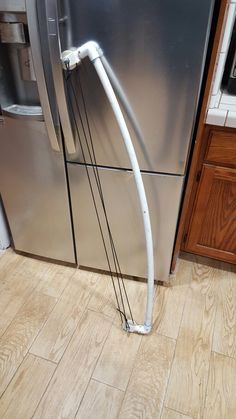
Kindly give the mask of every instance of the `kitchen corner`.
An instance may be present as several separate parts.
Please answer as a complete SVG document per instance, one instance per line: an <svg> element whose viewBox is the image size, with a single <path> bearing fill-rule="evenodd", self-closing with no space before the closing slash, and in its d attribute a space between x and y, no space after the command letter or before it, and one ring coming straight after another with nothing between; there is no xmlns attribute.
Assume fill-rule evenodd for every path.
<svg viewBox="0 0 236 419"><path fill-rule="evenodd" d="M236 128L236 95L228 94L222 87L222 80L225 69L228 54L233 30L235 25L236 5L236 0L228 1L226 13L225 14L224 25L218 50L217 57L208 104L206 118L206 124Z"/></svg>

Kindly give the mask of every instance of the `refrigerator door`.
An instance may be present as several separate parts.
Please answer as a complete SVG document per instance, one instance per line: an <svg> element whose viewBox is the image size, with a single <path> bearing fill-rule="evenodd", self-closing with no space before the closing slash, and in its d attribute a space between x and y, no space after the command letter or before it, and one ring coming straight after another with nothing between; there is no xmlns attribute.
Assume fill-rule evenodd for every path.
<svg viewBox="0 0 236 419"><path fill-rule="evenodd" d="M44 121L29 120L4 116L4 124L1 128L0 143L0 164L1 170L0 189L15 247L17 250L40 256L68 262L75 263L72 231L64 163L62 154L52 150Z"/></svg>
<svg viewBox="0 0 236 419"><path fill-rule="evenodd" d="M61 49L65 50L72 46L77 47L89 40L98 42L121 85L138 122L142 135L139 139L130 126L141 169L156 172L184 174L189 147L194 123L211 19L214 0L185 0L181 1L141 0L114 0L106 1L86 0L59 0L60 12L60 35ZM73 81L85 125L86 124L78 79L80 75L97 155L97 165L113 167L131 168L115 119L92 64L87 61L73 75ZM72 161L83 162L80 149L77 143L77 153L67 155L67 160ZM77 116L81 136L84 140L81 122Z"/></svg>
<svg viewBox="0 0 236 419"><path fill-rule="evenodd" d="M0 78L1 108L2 114L0 120L0 192L11 232L14 245L17 250L44 257L72 263L76 262L69 204L69 198L62 141L56 105L52 99L49 80L48 73L45 69L42 60L42 54L47 52L40 43L38 19L36 7L36 0L25 0L26 13L9 13L1 14L1 18L10 26L18 22L23 24L25 33L27 37L27 43L23 45L16 42L0 43ZM25 53L29 55L25 61L23 57Z"/></svg>
<svg viewBox="0 0 236 419"><path fill-rule="evenodd" d="M141 277L146 277L146 263L145 240L142 221L133 174L129 171L106 169L99 168L99 173L101 181L109 220L121 267L121 271L125 274ZM151 218L154 243L155 271L155 278L159 280L168 281L179 207L183 180L183 176L173 176L150 174L143 174L143 179L148 199ZM83 165L73 164L68 164L68 169L72 201L73 219L74 224L78 259L79 265L104 270L108 269L101 237L86 173L86 169ZM100 216L107 244L109 243L103 214L96 187L92 167L88 169L91 177ZM112 253L109 251L110 259Z"/></svg>

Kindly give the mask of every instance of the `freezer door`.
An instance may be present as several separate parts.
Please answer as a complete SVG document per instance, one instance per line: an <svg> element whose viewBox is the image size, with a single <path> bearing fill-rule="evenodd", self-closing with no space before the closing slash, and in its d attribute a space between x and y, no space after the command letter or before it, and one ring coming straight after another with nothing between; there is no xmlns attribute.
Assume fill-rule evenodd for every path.
<svg viewBox="0 0 236 419"><path fill-rule="evenodd" d="M129 125L140 165L142 170L179 174L184 174L194 122L211 18L211 11L215 0L184 0L180 1L142 0L113 0L109 1L85 0L60 0L60 19L59 24L62 51L72 46L79 46L90 39L98 42L121 85L139 126L135 133L131 125ZM87 132L86 121L78 78L80 75L97 156L97 164L104 166L130 168L130 164L112 111L92 64L87 61L73 75L72 79ZM66 155L69 161L83 162L81 151L77 143L77 153ZM80 134L84 142L82 125L75 105Z"/></svg>
<svg viewBox="0 0 236 419"><path fill-rule="evenodd" d="M140 277L146 277L146 259L145 240L142 221L133 174L129 171L105 169L98 169L102 185L107 210L113 236L121 266L122 273ZM167 281L169 273L176 228L180 200L183 181L183 177L148 174L142 174L150 210L155 252L155 279ZM68 164L68 169L72 202L72 209L76 240L77 256L80 265L99 269L108 270L102 241L90 191L85 167L77 164ZM90 166L88 170L91 177L100 216L107 243L109 243L103 214L94 180L93 170Z"/></svg>
<svg viewBox="0 0 236 419"><path fill-rule="evenodd" d="M75 263L72 231L64 163L62 154L52 150L44 121L17 118L4 116L4 123L1 128L0 143L0 191L13 238L14 245L17 250L40 256L68 262Z"/></svg>

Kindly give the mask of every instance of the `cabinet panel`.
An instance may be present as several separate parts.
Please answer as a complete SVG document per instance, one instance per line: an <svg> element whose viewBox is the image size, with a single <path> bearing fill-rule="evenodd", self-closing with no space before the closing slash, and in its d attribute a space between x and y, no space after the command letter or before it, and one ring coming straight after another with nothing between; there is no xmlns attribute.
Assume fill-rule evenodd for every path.
<svg viewBox="0 0 236 419"><path fill-rule="evenodd" d="M205 160L209 162L221 164L231 166L236 166L236 134L232 132L222 131L214 129L210 131L209 140L209 146L206 155Z"/></svg>
<svg viewBox="0 0 236 419"><path fill-rule="evenodd" d="M202 254L208 256L232 262L236 262L236 170L227 168L208 165L204 164L200 181L199 188L191 221L188 238L186 246L186 250Z"/></svg>

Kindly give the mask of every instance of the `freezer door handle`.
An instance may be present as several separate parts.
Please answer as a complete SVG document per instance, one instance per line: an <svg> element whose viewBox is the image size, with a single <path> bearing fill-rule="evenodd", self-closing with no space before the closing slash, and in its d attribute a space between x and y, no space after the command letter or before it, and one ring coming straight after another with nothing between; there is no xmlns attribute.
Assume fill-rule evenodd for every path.
<svg viewBox="0 0 236 419"><path fill-rule="evenodd" d="M37 82L39 95L40 100L45 123L51 146L53 150L59 152L60 150L59 140L57 130L54 123L50 105L48 95L42 59L41 54L41 47L38 32L38 24L37 17L36 0L26 0L26 7L27 13L28 27L31 44L32 57L34 66L34 70Z"/></svg>
<svg viewBox="0 0 236 419"><path fill-rule="evenodd" d="M66 96L65 91L64 81L62 69L61 64L61 50L60 45L59 24L57 4L57 0L46 0L45 5L47 22L48 38L49 45L50 57L52 68L52 72L59 113L66 146L68 153L72 154L76 152L75 142L68 109Z"/></svg>

